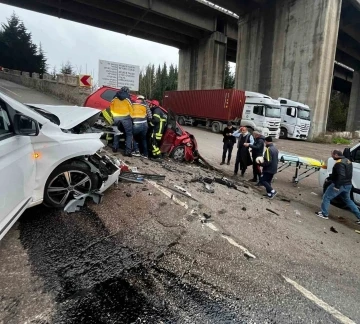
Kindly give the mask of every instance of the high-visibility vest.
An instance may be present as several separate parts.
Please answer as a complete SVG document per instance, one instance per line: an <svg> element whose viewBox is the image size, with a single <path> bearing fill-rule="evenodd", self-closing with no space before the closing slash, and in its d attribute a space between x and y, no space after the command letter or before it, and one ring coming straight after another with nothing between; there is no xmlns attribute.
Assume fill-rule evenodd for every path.
<svg viewBox="0 0 360 324"><path fill-rule="evenodd" d="M110 108L106 108L108 109L103 110L101 114L102 114L102 115L105 120L110 126L113 125L114 121Z"/></svg>
<svg viewBox="0 0 360 324"><path fill-rule="evenodd" d="M156 140L161 140L164 132L165 125L167 120L164 118L164 114L162 112L159 108L157 108L154 110L153 117L154 131L156 138Z"/></svg>
<svg viewBox="0 0 360 324"><path fill-rule="evenodd" d="M146 122L147 120L147 109L146 105L139 103L134 103L133 106L133 112L131 116L133 119L134 123L141 122Z"/></svg>
<svg viewBox="0 0 360 324"><path fill-rule="evenodd" d="M133 107L131 101L128 99L121 100L116 97L111 101L110 108L111 112L114 117L124 117L131 116L133 112Z"/></svg>

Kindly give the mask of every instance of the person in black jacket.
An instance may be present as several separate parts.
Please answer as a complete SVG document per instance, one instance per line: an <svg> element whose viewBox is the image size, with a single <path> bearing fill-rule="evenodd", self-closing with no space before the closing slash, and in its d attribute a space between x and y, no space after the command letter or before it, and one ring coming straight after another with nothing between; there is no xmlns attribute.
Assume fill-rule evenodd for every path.
<svg viewBox="0 0 360 324"><path fill-rule="evenodd" d="M266 149L263 156L264 160L263 163L258 163L263 167L262 174L260 178L260 185L263 185L266 189L268 198L273 199L277 195L277 191L272 188L271 184L273 177L277 172L278 168L278 155L279 153L276 147L273 145L271 136L267 136L265 140Z"/></svg>
<svg viewBox="0 0 360 324"><path fill-rule="evenodd" d="M235 126L234 128L231 122L228 122L226 127L223 132L223 147L222 162L219 164L221 165L225 164L226 155L228 155L227 161L227 165L230 165L230 163L233 147L236 142L236 138L232 135L236 130Z"/></svg>
<svg viewBox="0 0 360 324"><path fill-rule="evenodd" d="M328 211L331 200L338 196L340 196L346 205L355 215L358 219L356 223L360 225L360 212L358 208L355 204L350 198L350 194L352 187L352 177L353 169L352 162L343 156L342 152L337 150L332 151L332 156L335 161L335 164L332 170L332 173L329 180L332 182L325 192L323 196L321 207L321 211L317 212L316 211L316 215L327 220L329 215Z"/></svg>
<svg viewBox="0 0 360 324"><path fill-rule="evenodd" d="M249 180L252 182L258 182L261 176L261 169L259 165L256 161L257 156L258 157L263 156L265 143L265 137L261 135L258 131L254 131L253 133L254 139L254 144L246 143L243 145L252 148L253 173L253 179Z"/></svg>
<svg viewBox="0 0 360 324"><path fill-rule="evenodd" d="M246 171L248 166L252 165L252 161L249 150L249 147L244 145L245 143L253 144L254 140L253 136L249 133L246 127L239 127L241 128L237 131L233 133L233 136L238 138L237 149L238 147L236 158L234 170L234 176L237 176L238 171L240 166L241 174L243 178Z"/></svg>

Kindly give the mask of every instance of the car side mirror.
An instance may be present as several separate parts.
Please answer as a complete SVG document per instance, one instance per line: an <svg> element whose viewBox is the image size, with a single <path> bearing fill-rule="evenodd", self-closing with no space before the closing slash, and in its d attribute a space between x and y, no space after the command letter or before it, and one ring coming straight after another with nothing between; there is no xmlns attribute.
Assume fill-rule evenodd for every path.
<svg viewBox="0 0 360 324"><path fill-rule="evenodd" d="M22 114L17 113L14 117L14 130L16 135L27 136L37 136L39 133L39 126L37 122L33 119Z"/></svg>
<svg viewBox="0 0 360 324"><path fill-rule="evenodd" d="M343 156L347 158L347 159L351 159L351 155L350 148L345 148L343 152Z"/></svg>

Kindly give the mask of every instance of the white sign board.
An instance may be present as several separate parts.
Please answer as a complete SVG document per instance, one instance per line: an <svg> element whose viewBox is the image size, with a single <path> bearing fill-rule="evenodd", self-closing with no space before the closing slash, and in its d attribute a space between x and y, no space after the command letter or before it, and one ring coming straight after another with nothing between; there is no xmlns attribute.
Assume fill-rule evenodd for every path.
<svg viewBox="0 0 360 324"><path fill-rule="evenodd" d="M131 91L139 91L139 74L140 70L139 66L122 63L111 62L109 61L99 60L99 86L108 86L116 88L120 88L124 86L129 87Z"/></svg>

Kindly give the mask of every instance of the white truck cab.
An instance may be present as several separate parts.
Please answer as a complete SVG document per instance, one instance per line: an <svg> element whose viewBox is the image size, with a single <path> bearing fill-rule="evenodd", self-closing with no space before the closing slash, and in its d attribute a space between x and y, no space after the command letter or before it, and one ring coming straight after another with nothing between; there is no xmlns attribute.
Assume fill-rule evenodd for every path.
<svg viewBox="0 0 360 324"><path fill-rule="evenodd" d="M360 142L352 148L346 148L344 151L344 156L351 160L353 164L353 174L352 183L353 187L351 193L351 197L356 204L360 206ZM331 175L332 171L335 161L331 156L327 162L320 170L319 175L319 183L323 188L325 192L327 185L326 179ZM341 201L333 201L334 204L342 207Z"/></svg>
<svg viewBox="0 0 360 324"><path fill-rule="evenodd" d="M280 138L303 139L307 139L309 133L311 121L310 120L310 109L307 105L284 98L277 98L281 105L281 125Z"/></svg>
<svg viewBox="0 0 360 324"><path fill-rule="evenodd" d="M245 126L251 131L255 130L261 132L265 136L271 136L274 138L278 139L280 135L281 109L280 101L275 100L268 96L260 93L247 91L245 93L246 99L245 103L244 110L241 122L241 126Z"/></svg>

